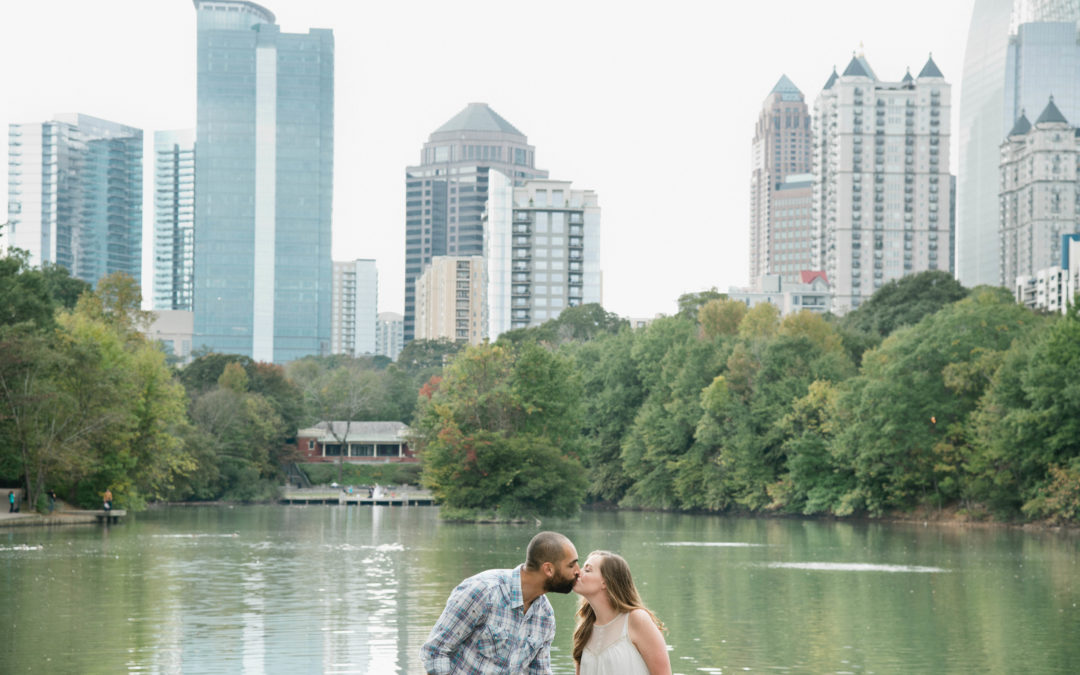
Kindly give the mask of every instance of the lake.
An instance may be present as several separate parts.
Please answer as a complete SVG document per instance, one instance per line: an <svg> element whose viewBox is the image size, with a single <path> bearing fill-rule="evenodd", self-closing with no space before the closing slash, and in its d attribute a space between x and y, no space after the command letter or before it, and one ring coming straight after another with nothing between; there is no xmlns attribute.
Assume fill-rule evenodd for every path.
<svg viewBox="0 0 1080 675"><path fill-rule="evenodd" d="M0 673L423 673L417 653L457 581L484 569L518 564L536 526L442 524L434 507L304 506L160 508L131 516L122 525L0 530ZM645 601L665 621L674 673L1076 673L1080 659L1080 540L1076 534L993 528L622 512L585 512L577 519L544 521L543 528L561 530L573 539L583 560L591 549L611 549L626 556ZM551 595L559 627L552 658L555 673L574 673L570 653L576 596Z"/></svg>

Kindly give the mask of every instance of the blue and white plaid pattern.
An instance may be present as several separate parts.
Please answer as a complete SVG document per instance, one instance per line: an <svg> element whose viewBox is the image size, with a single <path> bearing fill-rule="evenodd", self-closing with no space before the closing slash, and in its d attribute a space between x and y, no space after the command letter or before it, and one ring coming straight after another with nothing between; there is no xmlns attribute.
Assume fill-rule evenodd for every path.
<svg viewBox="0 0 1080 675"><path fill-rule="evenodd" d="M514 673L550 675L550 647L555 635L555 619L551 605L544 594L533 601L527 614L523 613L524 605L521 589L521 566L510 570L488 570L465 580L451 593L445 608L420 652L422 661L428 673L436 675L502 675Z"/></svg>

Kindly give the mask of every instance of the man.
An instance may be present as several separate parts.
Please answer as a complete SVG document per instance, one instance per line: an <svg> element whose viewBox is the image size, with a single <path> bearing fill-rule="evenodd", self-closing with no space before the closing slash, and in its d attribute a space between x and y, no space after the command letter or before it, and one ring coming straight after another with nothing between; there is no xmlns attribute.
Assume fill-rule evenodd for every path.
<svg viewBox="0 0 1080 675"><path fill-rule="evenodd" d="M544 594L550 591L566 594L571 591L580 573L576 549L567 537L555 532L540 532L529 542L525 563L513 569L488 570L465 580L451 593L445 608L421 650L421 658L428 673L435 675L502 675L512 673L550 674L550 647L555 634L555 619L551 605Z"/></svg>

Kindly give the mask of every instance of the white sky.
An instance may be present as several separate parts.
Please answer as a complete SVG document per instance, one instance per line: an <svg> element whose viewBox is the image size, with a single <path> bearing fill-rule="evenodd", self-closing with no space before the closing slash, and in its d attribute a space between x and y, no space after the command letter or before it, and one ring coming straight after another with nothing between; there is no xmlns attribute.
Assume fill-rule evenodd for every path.
<svg viewBox="0 0 1080 675"><path fill-rule="evenodd" d="M787 74L812 104L835 64L841 71L860 44L879 78L899 81L908 65L916 75L930 52L953 89L953 173L956 169L955 132L964 46L974 0L825 0L616 2L607 0L548 0L538 3L486 0L375 2L335 0L265 0L284 32L306 32L309 27L333 28L336 42L334 259L375 258L379 270L380 310L402 312L404 291L404 167L416 163L429 134L472 101L484 101L524 133L536 148L537 166L579 187L597 190L602 208L602 262L605 309L624 315L642 317L675 312L677 297L684 292L747 285L750 153L754 126L764 98L782 74ZM142 128L149 151L155 130L195 127L195 11L191 0L26 0L3 3L0 17L0 165L7 166L6 129L9 123L45 121L56 113L79 112ZM152 200L145 200L143 280L151 282ZM143 195L153 193L149 165ZM0 204L6 204L7 180L0 184Z"/></svg>

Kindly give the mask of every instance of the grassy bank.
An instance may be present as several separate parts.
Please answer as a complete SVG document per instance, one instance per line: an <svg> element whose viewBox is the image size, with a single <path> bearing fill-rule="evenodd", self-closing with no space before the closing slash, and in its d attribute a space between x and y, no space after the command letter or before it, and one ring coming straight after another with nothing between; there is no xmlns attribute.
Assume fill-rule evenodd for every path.
<svg viewBox="0 0 1080 675"><path fill-rule="evenodd" d="M335 463L303 463L298 466L306 474L313 485L321 485L336 482L345 485L372 485L377 483L383 485L418 485L420 481L421 466L414 463L407 464L395 463L362 464L347 463L340 467Z"/></svg>

